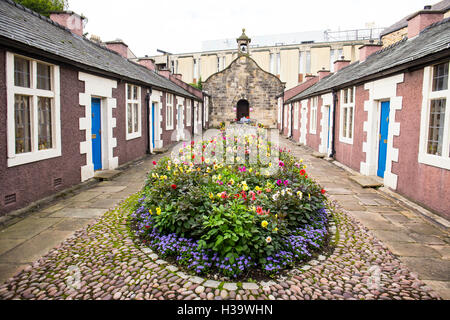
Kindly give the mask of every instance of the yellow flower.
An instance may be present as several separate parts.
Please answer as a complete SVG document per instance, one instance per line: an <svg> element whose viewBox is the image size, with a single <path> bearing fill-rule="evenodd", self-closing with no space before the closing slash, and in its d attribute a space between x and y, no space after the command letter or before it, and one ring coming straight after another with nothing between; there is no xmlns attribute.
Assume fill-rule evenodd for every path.
<svg viewBox="0 0 450 320"><path fill-rule="evenodd" d="M210 191L209 196L209 198L212 199L214 198L213 192L212 194Z"/></svg>
<svg viewBox="0 0 450 320"><path fill-rule="evenodd" d="M167 170L170 171L171 169L171 167L169 166L167 166Z"/></svg>
<svg viewBox="0 0 450 320"><path fill-rule="evenodd" d="M150 208L149 213L151 215L153 215L152 210Z"/></svg>
<svg viewBox="0 0 450 320"><path fill-rule="evenodd" d="M157 208L156 209L156 214L159 216L161 213L161 208L159 207Z"/></svg>
<svg viewBox="0 0 450 320"><path fill-rule="evenodd" d="M255 188L256 191L260 191L263 189L261 187L257 186Z"/></svg>
<svg viewBox="0 0 450 320"><path fill-rule="evenodd" d="M228 182L232 185L234 185L235 181L232 179Z"/></svg>
<svg viewBox="0 0 450 320"><path fill-rule="evenodd" d="M253 169L254 168L250 168L249 171L249 173L252 173Z"/></svg>
<svg viewBox="0 0 450 320"><path fill-rule="evenodd" d="M243 188L242 188L244 191L248 191L249 189L250 188L246 185L243 185Z"/></svg>
<svg viewBox="0 0 450 320"><path fill-rule="evenodd" d="M277 232L278 230L278 228L274 228L274 230L272 231Z"/></svg>
<svg viewBox="0 0 450 320"><path fill-rule="evenodd" d="M268 222L267 221L263 221L261 224L261 225L263 228L267 228L268 224Z"/></svg>

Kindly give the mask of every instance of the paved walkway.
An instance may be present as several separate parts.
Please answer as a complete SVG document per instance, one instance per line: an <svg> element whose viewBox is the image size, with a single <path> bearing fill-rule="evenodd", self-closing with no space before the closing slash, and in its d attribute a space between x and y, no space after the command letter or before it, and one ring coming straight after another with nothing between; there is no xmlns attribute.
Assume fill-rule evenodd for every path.
<svg viewBox="0 0 450 320"><path fill-rule="evenodd" d="M366 269L372 262L379 260L386 274L392 274L386 283L389 291L382 293L367 293L366 297L393 298L400 297L429 298L427 294L421 291L422 285L412 277L377 244L377 239L349 221L341 222L343 230L352 230L340 236L344 242L327 261L311 263L312 269L297 277L271 286L268 292L262 287L257 289L248 284L247 290L221 292L218 288L219 283L212 283L196 278L188 278L183 273L171 274L171 268L162 268L155 259L150 259L139 250L131 249L137 258L130 257L130 265L121 257L121 263L117 267L128 267L129 271L119 272L122 276L139 272L138 264L150 269L149 273L140 275L152 280L154 285L145 290L143 285L131 284L132 275L118 281L116 272L111 280L105 278L99 270L96 276L91 267L97 263L96 268L104 269L96 260L114 259L116 243L111 244L114 230L109 231L110 225L114 227L114 213L105 217L105 225L97 225L91 230L85 226L94 224L108 210L130 195L140 190L145 182L145 176L155 158L150 158L132 167L113 181L103 182L71 198L60 201L41 211L32 214L18 223L0 231L0 296L12 298L14 293L9 293L1 283L16 274L9 287L14 286L16 294L21 294L19 289L23 287L22 299L33 292L39 297L42 279L48 277L60 262L77 260L77 255L82 255L86 244L77 244L89 240L88 257L82 268L87 274L85 281L99 281L104 278L111 284L104 296L96 283L92 282L92 292L85 288L75 298L99 298L112 296L121 298L139 295L132 290L143 290L141 297L150 298L192 297L204 298L213 293L217 296L259 298L317 298L322 295L326 298L352 297L351 292L365 293L358 277L367 278ZM356 218L390 249L408 268L444 299L450 299L450 238L448 234L433 226L414 213L393 202L381 193L371 189L362 189L359 185L348 179L350 173L324 160L312 157L310 152L283 139L284 144L308 165L308 173L327 189L329 196L337 201L350 217ZM55 286L47 279L42 285L50 286L45 291L51 296L59 296L60 275L55 275ZM333 276L322 275L322 270L332 270L338 266L347 273L338 280ZM130 240L120 233L117 241L123 241L122 250L130 250ZM319 283L314 282L308 287L308 282L316 271L322 276ZM51 254L46 261L34 262L50 250ZM32 290L25 291L25 283L30 279ZM351 253L353 242L362 246ZM126 283L126 288L111 286ZM332 289L333 285L339 286L336 294ZM368 253L368 247L372 253L367 257L362 257ZM68 256L70 250L78 252ZM101 249L110 254L102 253L98 256ZM354 262L359 256L363 260ZM77 238L69 238L76 233ZM358 293L353 297L361 298ZM346 260L351 255L352 261ZM120 216L115 219L124 219Z"/></svg>
<svg viewBox="0 0 450 320"><path fill-rule="evenodd" d="M283 139L282 144L291 150L294 155L304 160L308 167L307 172L326 189L330 198L336 200L346 212L357 219L388 247L392 253L408 266L410 270L418 274L420 279L435 290L445 299L450 299L450 234L434 226L417 214L395 202L381 192L374 189L366 189L349 179L350 174L345 170L325 160L313 157L311 151L306 148L298 146L287 139Z"/></svg>
<svg viewBox="0 0 450 320"><path fill-rule="evenodd" d="M0 284L37 260L51 249L57 246L64 240L70 237L78 230L92 224L109 209L113 208L132 194L140 191L145 183L146 173L153 167L152 161L164 155L155 155L133 165L112 181L104 181L97 184L93 187L67 199L61 200L42 210L32 213L19 222L0 231Z"/></svg>

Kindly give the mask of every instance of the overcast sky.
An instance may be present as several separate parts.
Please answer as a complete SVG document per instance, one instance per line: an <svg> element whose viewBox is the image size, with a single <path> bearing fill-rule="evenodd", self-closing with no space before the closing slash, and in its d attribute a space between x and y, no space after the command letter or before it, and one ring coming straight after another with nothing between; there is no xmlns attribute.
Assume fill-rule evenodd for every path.
<svg viewBox="0 0 450 320"><path fill-rule="evenodd" d="M246 27L248 37L256 36L329 29L338 30L365 28L366 24L374 22L377 27L387 27L409 14L421 9L425 5L437 3L438 0L311 0L260 0L256 1L234 0L149 0L69 0L69 9L77 13L84 14L88 19L85 31L100 36L103 41L122 39L136 55L140 56L157 54L156 49L161 49L173 53L179 53L201 51L202 41L229 38L237 38L241 33L241 28Z"/></svg>

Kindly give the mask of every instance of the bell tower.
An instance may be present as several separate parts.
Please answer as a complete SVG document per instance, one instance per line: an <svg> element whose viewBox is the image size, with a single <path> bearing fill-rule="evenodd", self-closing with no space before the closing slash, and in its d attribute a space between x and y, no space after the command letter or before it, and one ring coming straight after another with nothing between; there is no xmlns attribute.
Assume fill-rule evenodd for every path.
<svg viewBox="0 0 450 320"><path fill-rule="evenodd" d="M237 37L238 48L238 52L239 56L244 55L249 55L249 45L251 41L251 40L245 33L245 28L242 29L242 34L238 39Z"/></svg>

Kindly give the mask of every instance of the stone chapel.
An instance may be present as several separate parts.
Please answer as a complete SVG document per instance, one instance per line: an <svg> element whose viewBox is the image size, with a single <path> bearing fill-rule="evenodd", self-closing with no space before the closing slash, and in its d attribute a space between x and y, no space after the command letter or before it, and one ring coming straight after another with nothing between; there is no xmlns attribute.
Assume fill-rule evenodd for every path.
<svg viewBox="0 0 450 320"><path fill-rule="evenodd" d="M245 33L245 28L242 34L237 40L238 46L238 57L225 69L210 76L203 84L203 89L209 97L209 111L210 127L218 127L222 121L228 124L234 121L246 118L270 128L277 128L277 116L278 98L284 94L285 85L279 78L272 74L263 70L251 57L249 44L251 40Z"/></svg>

